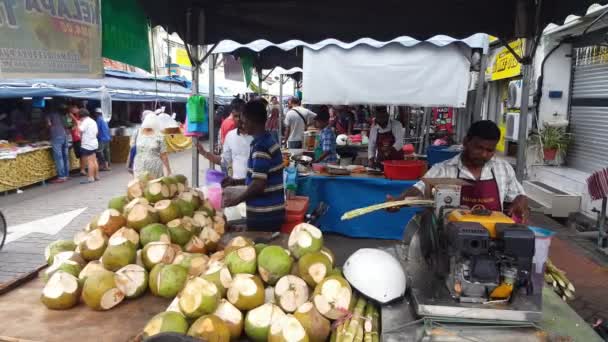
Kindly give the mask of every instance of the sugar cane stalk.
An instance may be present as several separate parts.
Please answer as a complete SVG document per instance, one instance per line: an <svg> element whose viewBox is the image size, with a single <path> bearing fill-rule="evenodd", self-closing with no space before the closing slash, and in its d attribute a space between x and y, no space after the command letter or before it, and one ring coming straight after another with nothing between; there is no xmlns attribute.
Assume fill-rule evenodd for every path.
<svg viewBox="0 0 608 342"><path fill-rule="evenodd" d="M363 312L365 308L366 304L366 300L361 296L357 301L355 307L353 311L353 316L350 321L342 339L341 342L353 342L355 339L358 330L362 320Z"/></svg>
<svg viewBox="0 0 608 342"><path fill-rule="evenodd" d="M372 331L372 319L374 308L374 304L370 302L368 302L365 311L364 333L364 342L373 342Z"/></svg>

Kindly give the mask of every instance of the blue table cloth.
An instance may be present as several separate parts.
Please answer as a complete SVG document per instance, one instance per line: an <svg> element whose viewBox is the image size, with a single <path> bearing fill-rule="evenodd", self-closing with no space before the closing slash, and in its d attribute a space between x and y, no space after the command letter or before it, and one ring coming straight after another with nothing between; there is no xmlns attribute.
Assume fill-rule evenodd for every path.
<svg viewBox="0 0 608 342"><path fill-rule="evenodd" d="M349 177L311 176L298 178L298 195L310 197L310 213L322 202L329 206L327 213L320 218L317 223L320 229L326 232L333 232L352 237L363 238L393 239L402 240L407 223L421 208L405 208L397 213L389 213L385 211L379 211L350 220L341 221L341 216L348 211L379 203L384 202L387 194L397 196L416 182L412 181L393 181L381 178Z"/></svg>

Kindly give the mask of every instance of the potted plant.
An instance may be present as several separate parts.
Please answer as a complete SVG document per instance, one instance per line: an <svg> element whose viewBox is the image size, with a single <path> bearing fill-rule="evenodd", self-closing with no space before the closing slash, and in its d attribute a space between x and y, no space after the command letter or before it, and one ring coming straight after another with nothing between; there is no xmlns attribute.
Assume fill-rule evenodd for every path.
<svg viewBox="0 0 608 342"><path fill-rule="evenodd" d="M545 124L543 128L537 133L532 136L532 143L539 145L543 152L543 159L546 161L554 161L558 153L566 151L569 145L572 141L572 135L566 131L566 126L554 126Z"/></svg>

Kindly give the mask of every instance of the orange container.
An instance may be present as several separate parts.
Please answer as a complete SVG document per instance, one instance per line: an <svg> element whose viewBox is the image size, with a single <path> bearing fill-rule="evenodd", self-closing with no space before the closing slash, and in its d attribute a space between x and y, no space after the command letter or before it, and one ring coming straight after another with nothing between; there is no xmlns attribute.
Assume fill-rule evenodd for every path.
<svg viewBox="0 0 608 342"><path fill-rule="evenodd" d="M286 216L304 216L308 210L309 206L309 198L305 196L296 196L286 200Z"/></svg>

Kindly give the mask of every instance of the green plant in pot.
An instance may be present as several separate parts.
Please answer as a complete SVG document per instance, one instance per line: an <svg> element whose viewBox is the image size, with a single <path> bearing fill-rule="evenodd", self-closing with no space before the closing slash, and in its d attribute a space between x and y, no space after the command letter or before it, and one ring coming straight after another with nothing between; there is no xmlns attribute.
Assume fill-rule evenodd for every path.
<svg viewBox="0 0 608 342"><path fill-rule="evenodd" d="M543 159L546 161L553 161L560 152L566 151L572 140L572 134L567 132L567 127L563 126L553 126L545 124L543 128L539 132L534 134L531 138L531 142L542 147L543 153Z"/></svg>

